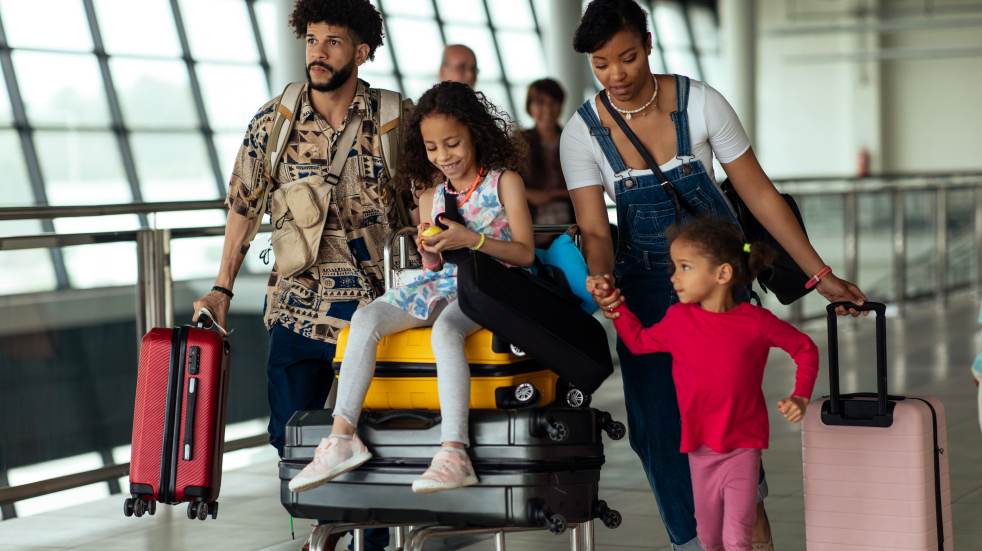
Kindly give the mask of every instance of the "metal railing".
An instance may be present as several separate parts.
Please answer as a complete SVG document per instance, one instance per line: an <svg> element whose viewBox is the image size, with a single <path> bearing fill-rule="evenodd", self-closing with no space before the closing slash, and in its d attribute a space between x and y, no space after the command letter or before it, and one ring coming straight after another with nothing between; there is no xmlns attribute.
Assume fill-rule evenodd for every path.
<svg viewBox="0 0 982 551"><path fill-rule="evenodd" d="M895 293L892 302L902 309L908 300L923 297L924 293L908 293L908 240L910 225L907 214L907 198L918 193L931 195L934 207L934 251L932 261L919 264L930 268L937 283L933 295L939 305L943 306L952 290L968 286L982 287L982 172L944 175L888 176L861 179L833 178L796 179L776 182L783 191L792 193L803 207L808 225L808 203L813 200L830 199L841 201L842 208L844 277L855 282L859 275L862 233L860 203L867 195L888 194L893 208L888 222L891 236L888 244L892 249L890 272ZM224 235L224 226L169 229L148 229L80 234L43 234L0 238L0 251L5 251L117 242L136 242L138 259L137 326L138 338L148 327L173 325L173 288L168 255L172 239ZM96 206L0 208L0 220L18 220L217 209L223 207L221 200ZM971 281L949 286L947 270L952 247L949 231L951 209L950 198L959 191L972 193L972 232L970 244L957 250L974 251L974 276ZM126 474L129 464L116 464L89 471L17 486L0 488L0 506L29 498L118 478ZM226 443L226 451L261 445L266 442L266 434ZM803 309L803 300L790 309L790 318L800 321L809 317ZM863 286L866 291L877 289L875 283Z"/></svg>

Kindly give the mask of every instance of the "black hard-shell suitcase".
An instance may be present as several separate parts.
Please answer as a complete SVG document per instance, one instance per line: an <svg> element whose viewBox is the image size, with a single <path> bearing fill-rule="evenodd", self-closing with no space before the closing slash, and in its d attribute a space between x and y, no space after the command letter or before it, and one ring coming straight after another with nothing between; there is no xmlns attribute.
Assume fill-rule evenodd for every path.
<svg viewBox="0 0 982 551"><path fill-rule="evenodd" d="M568 523L580 523L597 517L610 527L618 526L621 517L598 498L599 473L604 460L601 430L614 438L624 437L625 427L605 413L590 408L535 408L519 410L471 410L469 420L471 445L468 450L480 482L475 486L432 494L413 494L410 485L427 467L440 445L439 413L420 411L363 412L359 425L359 435L373 453L373 459L355 471L347 473L318 488L297 494L288 491L288 482L312 457L316 446L330 431L331 413L325 410L297 412L287 424L284 460L280 463L281 501L293 516L344 522L394 524L435 522L448 525L545 527L561 532Z"/></svg>
<svg viewBox="0 0 982 551"><path fill-rule="evenodd" d="M623 424L614 420L607 413L587 408L534 408L519 410L472 410L469 417L470 445L468 452L477 469L485 465L500 467L513 463L534 463L562 465L581 459L585 461L603 460L602 429L612 439L622 439L626 431ZM420 461L427 464L440 447L440 416L438 412L415 410L367 411L362 414L358 427L359 435L372 452L374 459L390 461ZM331 432L332 416L329 410L298 411L287 424L284 457L290 460L310 460L319 442Z"/></svg>
<svg viewBox="0 0 982 551"><path fill-rule="evenodd" d="M486 526L543 527L560 534L571 523L583 523L598 517L610 528L618 527L621 515L597 497L602 459L594 462L574 462L559 471L531 463L494 469L487 467L477 469L479 485L430 494L414 494L410 485L427 467L428 459L411 464L373 460L357 470L345 474L320 487L301 493L290 493L287 482L305 466L305 461L282 460L280 464L281 502L292 516L338 522L375 523L386 525L435 523L454 526Z"/></svg>

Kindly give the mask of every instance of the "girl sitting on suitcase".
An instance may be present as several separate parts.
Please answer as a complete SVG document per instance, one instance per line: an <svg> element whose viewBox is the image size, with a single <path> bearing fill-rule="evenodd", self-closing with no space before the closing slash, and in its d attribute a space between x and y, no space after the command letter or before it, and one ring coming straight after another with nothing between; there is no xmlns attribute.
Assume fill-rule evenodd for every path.
<svg viewBox="0 0 982 551"><path fill-rule="evenodd" d="M667 232L670 249L673 288L678 298L659 322L645 329L615 288L617 299L603 314L613 320L619 337L632 354L670 353L682 422L681 451L688 454L693 486L698 537L706 550L751 550L751 533L755 522L761 450L768 447L769 431L767 409L761 387L769 349L775 346L786 351L798 366L793 393L776 405L789 422L796 423L802 420L818 373L818 350L811 338L765 309L740 300L755 276L773 260L775 254L763 244L744 244L741 230L731 222L704 216Z"/></svg>
<svg viewBox="0 0 982 551"><path fill-rule="evenodd" d="M418 244L426 271L400 288L391 289L372 303L354 312L347 350L342 362L332 434L318 445L314 460L289 483L290 491L307 491L365 463L372 455L356 433L356 426L375 368L377 345L381 337L416 327L432 326L432 349L436 360L441 417L442 446L426 471L412 485L413 492L429 493L476 484L478 480L467 454L470 373L464 347L465 338L480 327L463 314L456 300L456 265L442 262L441 252L467 248L481 251L509 265L532 266L534 259L532 222L521 177L515 171L521 161L521 149L505 116L483 96L462 83L442 82L423 94L411 117L400 164L400 178L405 182L424 183L419 202L421 220ZM455 200L465 226L443 217L447 200ZM447 228L432 236L423 236L438 217Z"/></svg>

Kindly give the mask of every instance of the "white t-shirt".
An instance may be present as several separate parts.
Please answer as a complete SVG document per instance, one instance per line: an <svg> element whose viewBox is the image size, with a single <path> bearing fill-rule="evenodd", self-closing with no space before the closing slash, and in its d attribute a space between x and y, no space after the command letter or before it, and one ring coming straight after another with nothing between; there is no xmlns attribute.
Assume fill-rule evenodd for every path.
<svg viewBox="0 0 982 551"><path fill-rule="evenodd" d="M701 161L711 179L715 180L712 161L714 154L721 163L727 163L737 159L750 147L750 142L742 125L732 107L718 91L701 81L690 80L690 95L687 109L692 153L697 160ZM587 125L578 112L573 114L562 133L560 145L560 153L563 172L568 190L602 184L611 200L615 198L614 182L628 176L651 175L650 169L638 170L629 168L621 173L615 174L596 139L590 133ZM659 167L664 172L677 167L683 161L675 158ZM591 100L590 105L596 115L597 111L596 102Z"/></svg>

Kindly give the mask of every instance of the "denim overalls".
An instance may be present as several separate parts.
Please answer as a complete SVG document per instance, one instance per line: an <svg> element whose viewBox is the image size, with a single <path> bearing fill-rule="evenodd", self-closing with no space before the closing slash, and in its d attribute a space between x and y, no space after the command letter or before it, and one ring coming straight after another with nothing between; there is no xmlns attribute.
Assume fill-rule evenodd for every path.
<svg viewBox="0 0 982 551"><path fill-rule="evenodd" d="M683 549L700 549L696 535L692 487L687 456L680 452L681 424L671 369L671 356L667 354L632 355L618 338L617 350L622 373L631 445L641 460L671 540L675 547L689 543ZM668 245L664 232L677 220L674 204L655 175L622 176L628 169L611 138L609 129L602 126L591 104L592 98L577 109L619 179L615 182L618 235L614 276L632 310L646 327L662 319L669 305L677 301L670 282ZM694 210L736 220L728 204L700 161L692 155L687 110L690 83L688 78L676 75L677 111L670 114L676 130L677 156L683 164L664 173L677 192ZM682 221L692 215L681 209Z"/></svg>

